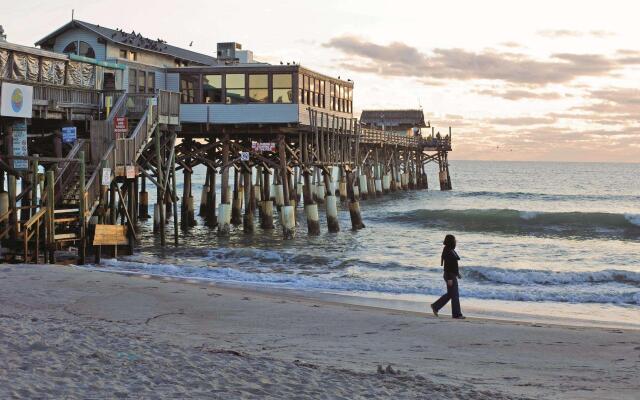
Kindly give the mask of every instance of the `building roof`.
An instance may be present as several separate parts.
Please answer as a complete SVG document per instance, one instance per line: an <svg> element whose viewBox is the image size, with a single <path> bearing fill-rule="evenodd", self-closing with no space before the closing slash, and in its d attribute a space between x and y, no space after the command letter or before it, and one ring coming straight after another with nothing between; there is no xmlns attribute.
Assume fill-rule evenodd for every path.
<svg viewBox="0 0 640 400"><path fill-rule="evenodd" d="M361 114L360 121L361 123L370 125L383 126L390 128L403 126L404 127L428 127L425 123L423 111L420 109L412 109L407 110L363 110Z"/></svg>
<svg viewBox="0 0 640 400"><path fill-rule="evenodd" d="M130 33L101 26L78 20L73 20L41 39L34 45L39 46L69 29L76 28L82 28L93 32L108 41L130 47L137 48L141 50L163 54L189 61L205 65L217 64L217 61L215 57L210 56L167 44L166 41L159 39L149 39L134 31Z"/></svg>

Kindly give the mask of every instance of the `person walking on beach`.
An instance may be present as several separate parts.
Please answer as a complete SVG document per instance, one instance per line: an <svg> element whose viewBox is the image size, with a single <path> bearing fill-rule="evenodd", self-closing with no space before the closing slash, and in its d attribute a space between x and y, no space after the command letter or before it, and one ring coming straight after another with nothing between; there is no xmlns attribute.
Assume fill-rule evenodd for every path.
<svg viewBox="0 0 640 400"><path fill-rule="evenodd" d="M443 241L444 246L441 258L441 265L444 266L444 277L447 287L447 293L441 296L435 303L431 304L431 308L435 316L438 316L438 311L445 306L448 301L451 300L452 310L452 317L455 319L465 319L461 311L458 288L458 280L460 277L458 262L460 258L455 250L456 246L456 239L454 235L448 234Z"/></svg>

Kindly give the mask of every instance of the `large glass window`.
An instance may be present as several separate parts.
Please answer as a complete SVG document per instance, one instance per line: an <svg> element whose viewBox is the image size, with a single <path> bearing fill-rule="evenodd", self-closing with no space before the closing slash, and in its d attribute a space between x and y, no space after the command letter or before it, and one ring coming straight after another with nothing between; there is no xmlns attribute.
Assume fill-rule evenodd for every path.
<svg viewBox="0 0 640 400"><path fill-rule="evenodd" d="M249 76L249 102L256 103L266 103L269 101L268 82L268 74L253 74Z"/></svg>
<svg viewBox="0 0 640 400"><path fill-rule="evenodd" d="M93 48L87 43L83 41L79 41L79 50L78 55L90 58L95 58L95 52Z"/></svg>
<svg viewBox="0 0 640 400"><path fill-rule="evenodd" d="M155 72L147 72L147 92L150 93L155 93Z"/></svg>
<svg viewBox="0 0 640 400"><path fill-rule="evenodd" d="M275 74L272 76L273 92L273 103L293 103L292 78L292 74Z"/></svg>
<svg viewBox="0 0 640 400"><path fill-rule="evenodd" d="M246 80L244 74L226 74L226 104L237 104L245 102L246 94Z"/></svg>
<svg viewBox="0 0 640 400"><path fill-rule="evenodd" d="M77 54L77 42L75 41L70 43L64 48L63 53L68 54Z"/></svg>
<svg viewBox="0 0 640 400"><path fill-rule="evenodd" d="M181 98L181 103L195 103L200 102L199 95L200 79L200 75L181 74L180 84Z"/></svg>
<svg viewBox="0 0 640 400"><path fill-rule="evenodd" d="M203 75L202 80L202 85L203 99L204 103L222 103L222 75Z"/></svg>

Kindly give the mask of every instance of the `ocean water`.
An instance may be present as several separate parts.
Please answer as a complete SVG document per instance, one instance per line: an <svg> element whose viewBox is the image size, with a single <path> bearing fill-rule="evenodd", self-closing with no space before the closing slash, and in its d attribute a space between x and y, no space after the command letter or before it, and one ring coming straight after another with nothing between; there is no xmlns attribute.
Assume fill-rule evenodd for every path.
<svg viewBox="0 0 640 400"><path fill-rule="evenodd" d="M220 238L198 218L198 226L180 233L180 246L160 248L158 237L151 234L151 221L140 226L142 240L135 256L103 261L106 269L260 286L278 290L292 289L312 293L333 293L355 297L407 302L415 309L435 300L444 290L440 257L444 235L450 232L457 237L463 278L460 283L463 311L468 304L475 314L492 315L490 310L508 310L510 314L526 313L551 314L640 324L640 164L552 163L451 161L451 173L454 191L439 192L435 170L428 170L431 190L399 192L360 202L366 229L351 232L348 210L343 205L339 212L341 233L329 234L326 230L326 221L321 211L322 234L314 238L307 235L303 208L298 209L297 238L289 241L283 239L278 225L274 231L261 231L256 214L256 232L252 235L243 234L241 225L227 238ZM196 168L193 178L197 214L204 169ZM154 193L150 193L150 203L155 202ZM170 222L167 234L174 233Z"/></svg>

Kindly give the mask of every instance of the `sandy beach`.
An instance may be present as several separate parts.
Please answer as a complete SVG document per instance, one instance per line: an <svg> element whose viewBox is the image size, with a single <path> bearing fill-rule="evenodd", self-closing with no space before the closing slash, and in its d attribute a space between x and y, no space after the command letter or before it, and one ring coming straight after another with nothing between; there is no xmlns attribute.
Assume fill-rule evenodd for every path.
<svg viewBox="0 0 640 400"><path fill-rule="evenodd" d="M0 265L0 398L299 398L356 399L363 398L500 399L506 398L637 399L640 392L640 331L475 319L456 321L444 316L436 318L426 313L405 312L325 301L292 294L223 286L206 282L191 282L91 271L69 266Z"/></svg>

